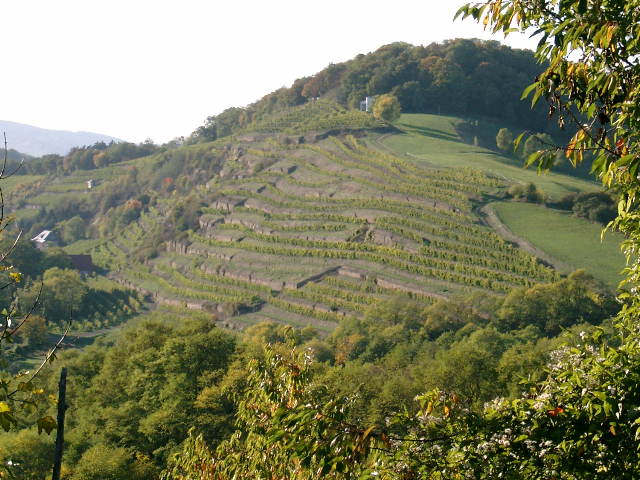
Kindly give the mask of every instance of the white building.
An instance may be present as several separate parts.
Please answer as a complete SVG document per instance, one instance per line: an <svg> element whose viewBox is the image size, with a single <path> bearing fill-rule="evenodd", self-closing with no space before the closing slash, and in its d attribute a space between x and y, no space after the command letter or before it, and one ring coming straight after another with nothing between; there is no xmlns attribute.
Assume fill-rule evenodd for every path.
<svg viewBox="0 0 640 480"><path fill-rule="evenodd" d="M366 99L360 102L360 110L363 111L370 111L373 105L373 97L367 95Z"/></svg>
<svg viewBox="0 0 640 480"><path fill-rule="evenodd" d="M56 236L54 232L48 230L44 230L39 234L35 237L30 240L36 243L36 247L40 250L45 250L50 247L58 247L58 241Z"/></svg>

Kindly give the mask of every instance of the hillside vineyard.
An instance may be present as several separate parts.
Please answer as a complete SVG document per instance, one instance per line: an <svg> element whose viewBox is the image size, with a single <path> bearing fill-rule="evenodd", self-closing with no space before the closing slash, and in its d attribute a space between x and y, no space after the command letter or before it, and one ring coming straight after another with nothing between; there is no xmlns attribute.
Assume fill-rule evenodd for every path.
<svg viewBox="0 0 640 480"><path fill-rule="evenodd" d="M344 316L361 316L372 302L399 294L426 304L464 291L478 289L503 294L511 290L557 279L560 275L509 244L478 221L472 210L474 200L480 200L483 190L500 184L476 169L434 169L386 154L349 135L338 138L333 136L313 143L300 143L297 137L270 137L226 144L222 147L228 159L220 175L223 179L208 183L208 190L218 197L201 214L198 231L190 231L185 239L166 242L166 253L145 265L126 263L127 254L143 243L152 226L163 222L173 200L160 200L112 240L107 240L80 253L90 253L98 264L110 267L121 266L112 278L152 297L159 303L215 312L230 304L247 313L226 319L226 326L239 329L265 320L312 326L330 332Z"/></svg>

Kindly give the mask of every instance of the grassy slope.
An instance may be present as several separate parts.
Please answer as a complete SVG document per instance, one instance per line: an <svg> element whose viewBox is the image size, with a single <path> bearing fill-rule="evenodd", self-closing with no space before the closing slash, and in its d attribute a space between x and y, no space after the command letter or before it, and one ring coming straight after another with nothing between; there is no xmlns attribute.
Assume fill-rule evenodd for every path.
<svg viewBox="0 0 640 480"><path fill-rule="evenodd" d="M465 144L458 138L453 125L461 120L456 118L417 114L402 115L398 125L404 133L386 136L379 141L395 151L397 155L440 166L459 167L467 166L480 169L499 178L506 177L508 182L533 182L547 192L551 199L558 199L572 191L596 191L602 189L599 184L552 172L542 176L537 175L535 169L524 170L500 161L500 157L493 152ZM604 242L600 243L601 227L557 211L519 203L496 203L496 210L503 222L517 235L524 238L548 254L575 268L584 268L610 286L617 286L622 277L618 274L624 266L624 258L620 253L618 237L605 236ZM418 157L406 156L407 152Z"/></svg>
<svg viewBox="0 0 640 480"><path fill-rule="evenodd" d="M500 156L488 150L463 143L458 137L453 126L459 119L452 117L418 114L407 114L402 116L398 124L404 133L387 136L383 139L383 143L405 157L410 159L406 154L416 155L420 160L440 166L457 167L466 166L481 169L488 173L511 183L520 182L533 182L544 190L552 200L557 200L571 191L594 191L601 188L597 182L591 182L551 172L544 176L537 176L535 169L524 170L500 160Z"/></svg>
<svg viewBox="0 0 640 480"><path fill-rule="evenodd" d="M494 209L503 223L516 235L523 238L554 257L575 268L584 268L599 279L616 288L623 277L618 273L624 268L625 260L620 250L621 235L606 234L600 242L602 227L582 219L573 217L568 213L524 203L501 203L494 204Z"/></svg>

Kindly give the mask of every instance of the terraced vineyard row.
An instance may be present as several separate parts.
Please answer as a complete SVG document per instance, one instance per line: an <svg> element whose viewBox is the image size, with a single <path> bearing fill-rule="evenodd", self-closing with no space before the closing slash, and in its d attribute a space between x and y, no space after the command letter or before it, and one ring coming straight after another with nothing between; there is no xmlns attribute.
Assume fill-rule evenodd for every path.
<svg viewBox="0 0 640 480"><path fill-rule="evenodd" d="M272 140L245 148L246 155L266 159L270 163L256 175L239 159L234 162L235 174L211 188L217 199L204 209L199 232L189 232L188 241L155 261L150 272L140 268L121 272L124 279L145 289L151 286L193 308L204 308L205 303L218 304L217 313L233 302L245 305L231 321L243 326L266 320L310 323L323 332L346 316L361 316L380 301L399 295L424 304L475 288L505 294L515 288L556 280L560 276L532 257L512 247L478 221L471 210L486 188L495 188L499 182L471 169L452 170L428 168L369 149L350 136L343 141L333 137L313 145L285 145ZM133 244L145 234L134 227L123 233L124 240Z"/></svg>

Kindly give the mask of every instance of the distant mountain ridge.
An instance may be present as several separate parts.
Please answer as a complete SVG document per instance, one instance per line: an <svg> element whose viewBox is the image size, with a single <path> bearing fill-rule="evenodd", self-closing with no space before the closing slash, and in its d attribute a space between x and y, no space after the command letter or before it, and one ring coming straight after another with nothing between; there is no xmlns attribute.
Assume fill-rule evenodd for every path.
<svg viewBox="0 0 640 480"><path fill-rule="evenodd" d="M8 145L11 148L32 156L41 156L47 154L57 154L64 155L68 153L71 148L78 146L91 145L101 141L108 143L112 141L118 142L122 142L123 140L110 136L96 133L80 131L76 132L57 130L50 130L10 121L0 120L0 132L6 133Z"/></svg>

